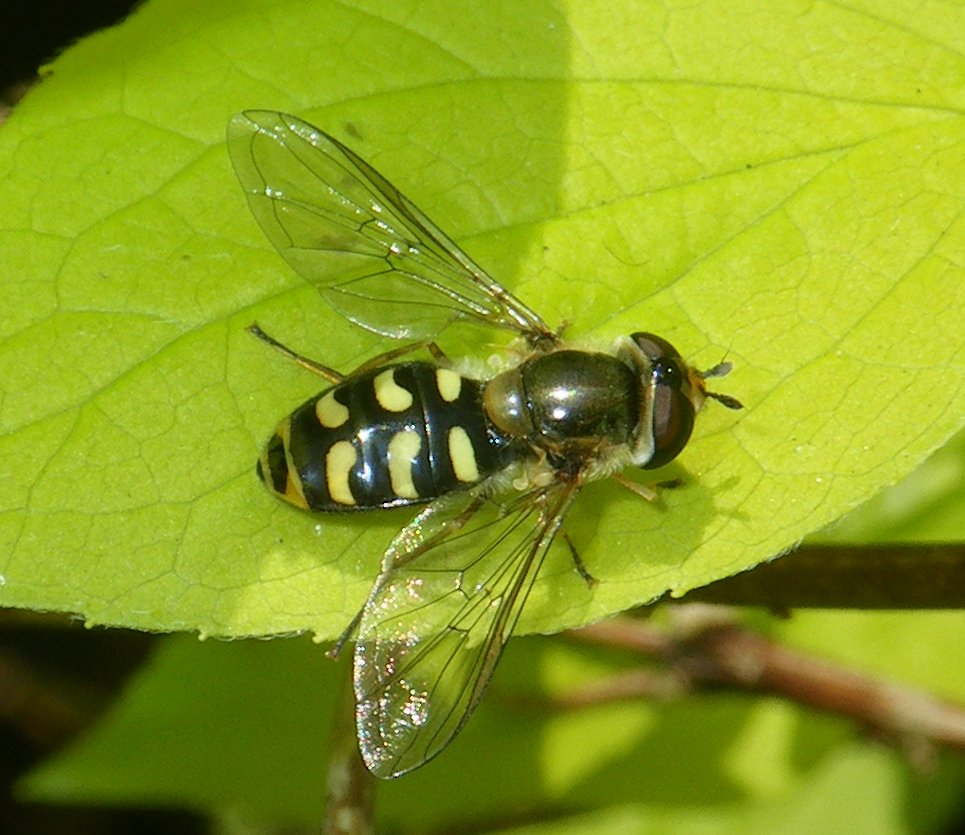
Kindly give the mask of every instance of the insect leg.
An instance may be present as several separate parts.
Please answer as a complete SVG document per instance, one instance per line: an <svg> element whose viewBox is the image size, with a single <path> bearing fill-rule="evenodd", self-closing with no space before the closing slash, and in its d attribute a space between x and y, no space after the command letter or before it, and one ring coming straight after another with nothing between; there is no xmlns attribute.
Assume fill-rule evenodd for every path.
<svg viewBox="0 0 965 835"><path fill-rule="evenodd" d="M368 360L353 370L349 376L353 376L362 373L381 367L401 357L424 349L444 367L450 367L451 361L434 341L421 341L407 344L390 350Z"/></svg>
<svg viewBox="0 0 965 835"><path fill-rule="evenodd" d="M336 384L344 381L347 377L329 367L308 358L293 351L263 331L257 324L253 323L245 329L254 336L280 352L303 367L331 382Z"/></svg>
<svg viewBox="0 0 965 835"><path fill-rule="evenodd" d="M650 502L656 501L658 494L651 486L642 485L624 476L620 471L610 476L615 482L639 496Z"/></svg>
<svg viewBox="0 0 965 835"><path fill-rule="evenodd" d="M587 569L572 541L567 532L563 531L562 536L570 551L576 569L589 588L594 587L598 581Z"/></svg>
<svg viewBox="0 0 965 835"><path fill-rule="evenodd" d="M427 343L426 348L431 355L437 362L441 366L445 368L452 368L452 362L450 359L434 341Z"/></svg>

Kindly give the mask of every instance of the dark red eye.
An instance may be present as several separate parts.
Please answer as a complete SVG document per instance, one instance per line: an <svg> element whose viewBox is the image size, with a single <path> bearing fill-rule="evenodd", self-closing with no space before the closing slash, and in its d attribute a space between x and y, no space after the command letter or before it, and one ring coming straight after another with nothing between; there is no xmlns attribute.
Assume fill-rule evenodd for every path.
<svg viewBox="0 0 965 835"><path fill-rule="evenodd" d="M651 371L653 401L652 428L654 443L654 454L644 466L645 469L657 468L669 462L679 454L689 440L694 426L695 414L694 406L682 389L686 381L686 372L674 358L666 354L655 360ZM672 347L665 343L673 351Z"/></svg>
<svg viewBox="0 0 965 835"><path fill-rule="evenodd" d="M664 338L648 332L635 332L631 337L651 362L656 363L661 360L672 359L679 359L680 355L676 348Z"/></svg>
<svg viewBox="0 0 965 835"><path fill-rule="evenodd" d="M680 453L690 438L694 424L694 410L689 400L679 391L658 388L654 395L653 432L655 447L653 457L644 465L645 469L657 468L669 462Z"/></svg>
<svg viewBox="0 0 965 835"><path fill-rule="evenodd" d="M654 442L654 454L642 468L650 469L662 466L677 456L689 440L694 426L695 410L691 400L683 390L687 382L687 373L677 349L663 337L647 332L636 332L631 337L651 363L651 375L653 403L651 428Z"/></svg>

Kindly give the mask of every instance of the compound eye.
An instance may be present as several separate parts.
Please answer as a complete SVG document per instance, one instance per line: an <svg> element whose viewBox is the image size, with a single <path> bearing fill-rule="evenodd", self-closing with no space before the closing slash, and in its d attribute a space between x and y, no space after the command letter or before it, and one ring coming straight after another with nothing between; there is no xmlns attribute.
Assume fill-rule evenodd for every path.
<svg viewBox="0 0 965 835"><path fill-rule="evenodd" d="M651 374L655 386L678 390L682 388L685 377L685 373L679 364L674 359L668 358L662 358L654 361Z"/></svg>
<svg viewBox="0 0 965 835"><path fill-rule="evenodd" d="M680 355L676 348L664 338L648 332L638 332L631 335L632 339L651 362L655 364L662 360L680 359Z"/></svg>
<svg viewBox="0 0 965 835"><path fill-rule="evenodd" d="M688 442L694 426L695 410L691 401L682 390L685 379L685 373L679 364L672 359L665 359L654 362L652 373L653 389L652 429L654 441L654 454L642 468L650 469L662 466L677 456Z"/></svg>

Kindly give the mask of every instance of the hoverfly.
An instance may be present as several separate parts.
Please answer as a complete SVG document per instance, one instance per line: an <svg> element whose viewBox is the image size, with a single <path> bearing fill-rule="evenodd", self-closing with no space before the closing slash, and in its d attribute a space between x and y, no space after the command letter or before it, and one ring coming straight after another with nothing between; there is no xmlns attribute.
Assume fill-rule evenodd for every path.
<svg viewBox="0 0 965 835"><path fill-rule="evenodd" d="M294 353L253 326L254 333L333 384L282 420L259 459L257 473L276 496L306 511L349 512L409 505L426 505L390 544L369 597L334 649L354 637L354 684L359 747L368 770L382 778L395 777L425 764L453 739L479 703L547 553L582 485L609 475L649 496L651 491L619 475L626 467L656 468L675 458L689 439L696 414L707 396L737 410L738 400L706 389L704 379L729 372L727 362L699 373L665 339L644 331L619 339L608 353L573 349L533 311L488 275L419 209L367 163L335 139L293 115L250 110L231 119L227 136L230 157L255 217L278 252L346 319L377 334L421 342L389 352L346 375ZM458 373L430 339L459 319L513 332L526 347L522 360L485 381ZM420 349L430 351L434 361L401 360L407 352Z"/></svg>

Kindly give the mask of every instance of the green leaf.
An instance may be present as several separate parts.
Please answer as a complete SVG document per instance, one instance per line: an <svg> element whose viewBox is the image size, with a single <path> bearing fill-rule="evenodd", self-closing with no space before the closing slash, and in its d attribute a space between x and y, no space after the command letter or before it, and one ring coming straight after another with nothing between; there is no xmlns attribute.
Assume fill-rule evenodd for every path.
<svg viewBox="0 0 965 835"><path fill-rule="evenodd" d="M965 432L959 432L909 476L893 487L884 490L836 523L819 537L848 542L959 542L965 539Z"/></svg>
<svg viewBox="0 0 965 835"><path fill-rule="evenodd" d="M259 447L281 417L317 390L318 382L242 332L255 319L288 344L337 368L349 369L388 346L339 320L263 241L229 168L222 136L229 115L248 106L293 111L348 141L515 292L552 322L568 320L573 337L611 338L643 328L664 334L701 368L727 357L736 369L719 386L748 405L740 415L709 405L690 446L670 471L687 482L653 507L609 483L590 485L566 527L599 585L587 590L564 553L551 555L520 630L549 631L584 623L671 591L678 593L772 557L909 472L963 424L965 122L960 118L965 75L953 37L965 24L961 5L931 5L927 16L900 6L815 4L805 16L789 3L629 4L613 16L585 4L412 4L192 3L156 0L117 28L88 39L63 55L0 132L0 249L5 279L0 294L0 445L6 465L0 485L0 605L78 612L92 622L233 636L308 630L332 638L360 603L386 545L408 514L316 520L274 503L252 474ZM492 348L454 334L445 343L484 355Z"/></svg>

